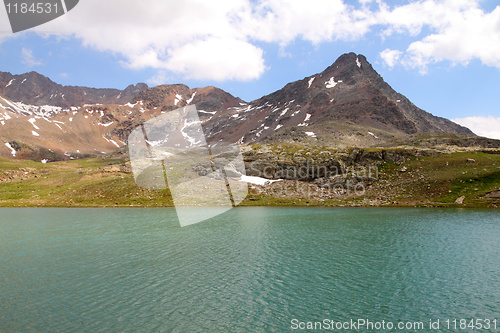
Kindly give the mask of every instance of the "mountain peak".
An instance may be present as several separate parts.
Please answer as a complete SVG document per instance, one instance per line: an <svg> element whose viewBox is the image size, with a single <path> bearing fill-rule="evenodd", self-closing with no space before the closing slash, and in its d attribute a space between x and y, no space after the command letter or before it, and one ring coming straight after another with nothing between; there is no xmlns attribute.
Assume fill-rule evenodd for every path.
<svg viewBox="0 0 500 333"><path fill-rule="evenodd" d="M365 65L369 65L371 68L371 66L368 62L365 56L361 54L357 54L353 52L349 53L346 53L337 58L333 64L324 70L327 71L338 68L339 67L356 67L360 69Z"/></svg>
<svg viewBox="0 0 500 333"><path fill-rule="evenodd" d="M325 76L332 76L339 80L349 85L353 84L358 80L362 79L363 76L369 76L374 78L379 77L378 73L374 70L372 66L367 60L365 56L361 54L347 53L342 55L330 66L325 69L320 75Z"/></svg>
<svg viewBox="0 0 500 333"><path fill-rule="evenodd" d="M191 104L196 104L198 109L206 111L222 110L231 107L239 106L243 101L220 89L212 86L191 89L187 85L181 84L164 84L141 91L134 99L135 102L142 101L147 108L158 108L164 111L169 111Z"/></svg>
<svg viewBox="0 0 500 333"><path fill-rule="evenodd" d="M347 53L342 55L330 66L322 72L288 84L279 90L232 111L233 115L224 115L213 121L215 125L209 132L217 140L229 136L234 140L245 143L259 141L268 136L273 136L289 127L297 127L312 132L308 129L331 123L337 129L341 124L348 123L368 129L363 133L371 133L376 130L393 135L404 135L422 132L440 132L473 134L470 130L443 118L436 117L418 108L405 97L393 90L373 68L363 54ZM244 112L245 121L239 124L232 119L238 119L240 112ZM228 131L220 131L225 127Z"/></svg>

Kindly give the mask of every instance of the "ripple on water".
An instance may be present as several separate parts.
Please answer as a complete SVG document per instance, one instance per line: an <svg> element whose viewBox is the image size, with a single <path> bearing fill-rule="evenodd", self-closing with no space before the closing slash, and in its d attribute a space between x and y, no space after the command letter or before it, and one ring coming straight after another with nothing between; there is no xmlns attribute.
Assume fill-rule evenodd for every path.
<svg viewBox="0 0 500 333"><path fill-rule="evenodd" d="M496 211L476 210L249 208L239 208L200 224L184 228L176 227L174 209L0 209L0 331L102 332L117 331L129 332L244 331L282 332L289 329L291 319L315 321L327 318L338 320L369 318L373 320L410 320L483 317L493 317L500 312L500 250L497 237L500 232L500 216Z"/></svg>

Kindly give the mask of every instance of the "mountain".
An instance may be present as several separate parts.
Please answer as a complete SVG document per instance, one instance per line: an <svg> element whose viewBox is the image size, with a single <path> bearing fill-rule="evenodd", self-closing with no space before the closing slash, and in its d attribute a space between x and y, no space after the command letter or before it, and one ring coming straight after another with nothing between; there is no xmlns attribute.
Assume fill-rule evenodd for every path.
<svg viewBox="0 0 500 333"><path fill-rule="evenodd" d="M62 86L35 72L18 75L0 72L0 156L51 161L57 159L77 158L89 154L102 154L111 152L126 145L129 132L147 120L186 105L196 104L207 139L212 142L220 140L242 144L288 142L300 142L311 145L325 145L339 147L353 146L362 147L395 145L423 133L455 133L473 137L473 133L468 129L443 118L436 117L415 106L404 96L393 90L373 68L363 55L349 53L341 56L330 66L322 72L288 84L280 90L248 103L216 87L191 88L182 84L163 85L150 88L145 84L130 85L125 90Z"/></svg>
<svg viewBox="0 0 500 333"><path fill-rule="evenodd" d="M261 141L271 136L277 138L280 132L285 133L292 127L301 127L309 133L315 129L327 136L339 131L339 124L355 124L354 129L358 132L361 126L370 130L370 136L375 137L373 130L392 135L405 135L425 132L432 133L458 133L473 134L470 130L446 119L434 116L415 106L404 96L393 90L373 68L363 55L350 53L343 55L332 65L320 73L288 84L283 88L246 105L232 110L227 114L221 114L213 119L208 131L210 137L244 143ZM329 123L336 128L333 132L324 127Z"/></svg>
<svg viewBox="0 0 500 333"><path fill-rule="evenodd" d="M61 86L40 75L31 75L35 82L23 78L14 89L3 88L8 94L0 97L0 156L49 161L109 153L125 145L130 132L145 121L164 113L192 103L197 105L200 111L200 118L204 120L217 112L239 106L243 101L218 88L208 87L191 89L183 84L166 85L143 89L143 85L130 86L122 91L110 89L100 90L96 88L93 95L87 92L89 88L71 87L76 93L72 96L85 96L84 100L66 98L65 93L58 97L58 101L63 102L59 97L65 97L64 104L46 106L43 96L51 96L45 92L38 99L22 98L22 96L33 96L32 87L45 86L49 89L59 89L59 91L67 91L68 87ZM95 91L107 94L102 101L109 100L108 104L100 103L91 104L92 98L98 95ZM5 85L14 85L21 75L14 81L8 81ZM15 90L18 95L12 95ZM26 102L33 103L27 106ZM53 103L57 104L55 97Z"/></svg>
<svg viewBox="0 0 500 333"><path fill-rule="evenodd" d="M0 96L9 101L14 102L14 105L8 105L9 111L26 115L30 115L34 112L42 116L52 116L56 113L66 110L78 108L86 104L124 104L130 101L140 92L148 88L147 84L141 83L134 85L130 85L123 90L115 89L100 89L84 87L68 86L64 86L56 83L44 76L35 72L31 72L19 75L13 75L7 72L0 72Z"/></svg>

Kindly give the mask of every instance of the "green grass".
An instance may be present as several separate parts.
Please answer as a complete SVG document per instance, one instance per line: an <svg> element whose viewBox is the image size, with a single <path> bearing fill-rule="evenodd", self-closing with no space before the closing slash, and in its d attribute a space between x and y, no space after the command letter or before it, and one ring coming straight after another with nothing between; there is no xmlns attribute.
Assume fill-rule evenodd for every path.
<svg viewBox="0 0 500 333"><path fill-rule="evenodd" d="M442 154L435 156L416 158L404 164L407 169L404 173L400 171L403 166L392 163L386 163L379 169L382 178L400 187L393 199L403 202L418 202L425 205L430 204L440 204L455 205L455 201L458 197L465 196L464 206L495 206L499 200L484 198L487 193L498 190L500 186L500 155L487 154L480 152L459 152L461 153ZM466 162L469 159L474 159L475 163Z"/></svg>
<svg viewBox="0 0 500 333"><path fill-rule="evenodd" d="M500 199L483 197L488 193L500 189L500 155L488 154L481 152L459 152L414 158L400 163L381 163L378 167L379 174L377 180L372 182L364 196L343 196L322 200L317 200L292 194L287 197L274 197L251 190L249 195L241 205L248 206L368 206L372 205L403 206L500 207ZM0 181L0 207L91 207L134 206L163 207L174 205L169 190L144 189L137 186L131 173L117 172L109 172L112 165L123 165L125 160L92 158L88 159L56 162L45 164L24 160L0 159L0 179L12 177L6 181ZM307 149L299 145L282 144L270 147L274 155L283 152L289 156L298 152L315 154L324 151L335 151L326 147L318 147ZM464 205L455 204L455 200L465 195ZM474 159L475 163L467 162L467 159ZM406 172L401 172L402 167L406 167ZM379 150L370 148L371 153Z"/></svg>
<svg viewBox="0 0 500 333"><path fill-rule="evenodd" d="M117 160L109 160L95 159L60 162L45 164L27 161L0 159L0 177L7 172L16 172L22 174L21 168L31 168L28 175L22 175L8 181L0 182L0 206L5 207L40 206L49 206L53 207L66 206L172 206L171 194L166 190L152 190L139 188L135 183L133 175L119 172L109 172L103 171L112 164L116 164Z"/></svg>

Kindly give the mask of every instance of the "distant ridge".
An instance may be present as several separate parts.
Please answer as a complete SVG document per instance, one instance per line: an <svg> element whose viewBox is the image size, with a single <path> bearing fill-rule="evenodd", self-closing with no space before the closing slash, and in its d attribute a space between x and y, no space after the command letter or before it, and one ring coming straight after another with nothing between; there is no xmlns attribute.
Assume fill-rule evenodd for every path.
<svg viewBox="0 0 500 333"><path fill-rule="evenodd" d="M33 71L28 73L16 75L6 72L0 72L0 96L8 99L14 102L18 102L29 105L40 106L47 105L59 107L67 109L73 107L80 107L86 104L124 104L130 101L140 92L148 88L148 84L142 83L134 85L130 85L123 90L115 89L103 89L73 86L63 86L36 72Z"/></svg>

